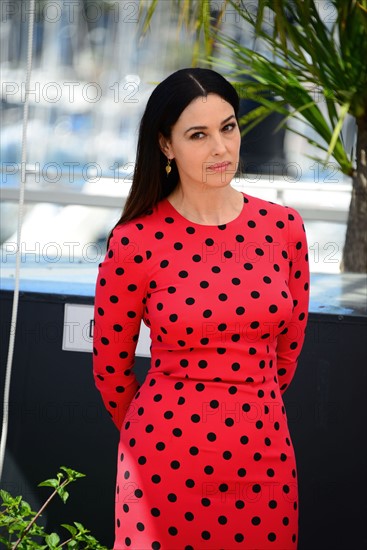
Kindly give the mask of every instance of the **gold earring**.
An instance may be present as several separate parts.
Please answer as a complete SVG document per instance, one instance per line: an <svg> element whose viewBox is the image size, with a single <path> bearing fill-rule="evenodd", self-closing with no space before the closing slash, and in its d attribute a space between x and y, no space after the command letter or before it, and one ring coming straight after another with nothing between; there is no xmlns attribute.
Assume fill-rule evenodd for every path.
<svg viewBox="0 0 367 550"><path fill-rule="evenodd" d="M171 159L167 159L167 164L165 168L167 176L167 178L170 173L172 169L170 163L171 163Z"/></svg>

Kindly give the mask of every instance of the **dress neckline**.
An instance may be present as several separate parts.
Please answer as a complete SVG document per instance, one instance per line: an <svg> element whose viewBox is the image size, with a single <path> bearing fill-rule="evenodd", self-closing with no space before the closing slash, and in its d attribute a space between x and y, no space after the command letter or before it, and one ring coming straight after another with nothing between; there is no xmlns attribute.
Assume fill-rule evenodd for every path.
<svg viewBox="0 0 367 550"><path fill-rule="evenodd" d="M177 218L182 220L187 224L194 226L205 228L226 227L234 224L241 219L244 213L246 200L245 195L242 191L243 200L243 204L241 210L237 216L231 220L226 223L222 224L206 224L195 222L190 220L184 216L171 204L166 197L163 201L169 209L174 213Z"/></svg>

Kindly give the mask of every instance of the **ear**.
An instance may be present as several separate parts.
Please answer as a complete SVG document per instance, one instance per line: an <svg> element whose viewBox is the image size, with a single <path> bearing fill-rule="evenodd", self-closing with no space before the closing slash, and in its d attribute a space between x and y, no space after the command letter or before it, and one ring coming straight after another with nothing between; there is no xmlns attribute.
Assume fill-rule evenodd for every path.
<svg viewBox="0 0 367 550"><path fill-rule="evenodd" d="M166 157L170 159L174 158L174 155L172 149L171 142L160 133L159 136L159 145L162 152Z"/></svg>

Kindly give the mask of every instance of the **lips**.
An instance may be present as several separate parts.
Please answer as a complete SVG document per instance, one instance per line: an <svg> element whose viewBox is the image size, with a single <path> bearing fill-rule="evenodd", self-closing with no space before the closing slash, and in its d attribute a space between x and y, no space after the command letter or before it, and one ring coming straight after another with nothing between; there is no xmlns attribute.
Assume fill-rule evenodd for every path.
<svg viewBox="0 0 367 550"><path fill-rule="evenodd" d="M214 164L207 167L208 170L213 171L222 171L226 169L231 163L227 161L228 162L223 162Z"/></svg>

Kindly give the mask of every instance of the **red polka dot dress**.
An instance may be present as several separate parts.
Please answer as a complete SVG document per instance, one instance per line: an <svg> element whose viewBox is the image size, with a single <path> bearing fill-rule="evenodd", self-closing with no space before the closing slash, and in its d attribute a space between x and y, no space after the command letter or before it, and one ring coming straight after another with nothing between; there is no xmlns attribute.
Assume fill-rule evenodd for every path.
<svg viewBox="0 0 367 550"><path fill-rule="evenodd" d="M309 276L306 238L301 218L295 210L245 195L243 209L237 218L225 225L213 226L190 223L165 199L146 215L115 228L106 256L99 269L95 305L94 364L95 381L106 406L120 432L117 468L115 532L115 549L155 550L296 549L298 520L296 463L282 397L294 374L304 337L308 306ZM139 387L133 371L135 349L141 320L151 329L151 365L143 385Z"/></svg>

